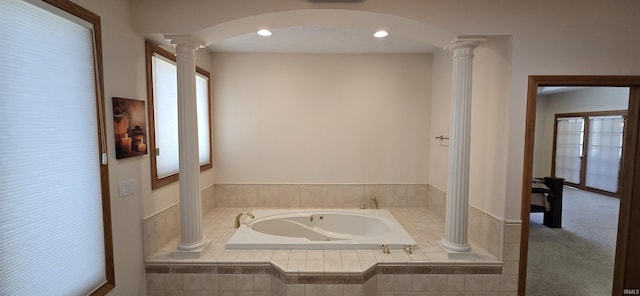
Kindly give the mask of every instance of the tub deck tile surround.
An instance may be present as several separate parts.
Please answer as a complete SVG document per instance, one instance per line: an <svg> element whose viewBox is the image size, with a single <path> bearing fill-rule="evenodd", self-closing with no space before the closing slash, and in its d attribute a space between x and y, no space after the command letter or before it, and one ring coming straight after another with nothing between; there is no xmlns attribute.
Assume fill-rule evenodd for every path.
<svg viewBox="0 0 640 296"><path fill-rule="evenodd" d="M442 277L463 276L449 280L454 283L454 279L470 281L489 281L492 276L500 279L503 272L503 263L488 251L479 247L472 241L473 255L469 258L452 260L438 244L443 235L443 222L432 214L430 215L427 208L388 208L394 216L412 236L417 244L411 255L400 249L392 249L390 254L385 254L380 250L225 250L225 243L235 231L233 223L236 214L242 211L249 211L253 208L213 208L203 219L203 233L211 241L210 246L199 259L176 259L169 256L179 241L176 237L146 259L145 265L148 281L149 296L164 290L156 287L169 287L174 280L185 286L189 277L196 275L202 277L202 285L216 285L216 291L224 291L234 286L239 293L241 288L238 283L243 276L252 276L256 279L243 279L247 281L255 281L254 295L296 295L296 289L322 289L326 291L355 289L359 291L377 291L383 295L384 287L379 286L380 281L397 281L393 291L399 291L397 286L406 286L403 281L419 275L426 276L435 283ZM260 288L265 286L265 276L271 277L267 290L259 292L257 282L261 281ZM227 282L222 288L222 282L233 279L237 284Z"/></svg>

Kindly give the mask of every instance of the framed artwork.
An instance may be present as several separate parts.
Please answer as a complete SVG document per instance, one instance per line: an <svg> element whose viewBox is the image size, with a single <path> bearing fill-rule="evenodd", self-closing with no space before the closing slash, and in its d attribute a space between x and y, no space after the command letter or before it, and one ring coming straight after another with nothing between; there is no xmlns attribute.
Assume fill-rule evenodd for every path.
<svg viewBox="0 0 640 296"><path fill-rule="evenodd" d="M113 97L112 100L113 105L114 129L116 159L120 159L140 155L147 154L146 126L145 111L145 101Z"/></svg>

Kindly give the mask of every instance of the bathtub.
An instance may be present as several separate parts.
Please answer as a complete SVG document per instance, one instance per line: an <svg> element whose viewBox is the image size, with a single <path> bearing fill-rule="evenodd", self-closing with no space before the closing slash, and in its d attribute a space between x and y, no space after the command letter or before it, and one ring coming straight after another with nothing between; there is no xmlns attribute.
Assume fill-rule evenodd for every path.
<svg viewBox="0 0 640 296"><path fill-rule="evenodd" d="M392 248L403 248L408 245L416 245L415 241L387 210L367 209L356 209L352 210L344 209L330 210L326 209L314 210L306 209L302 210L258 209L252 212L254 219L244 216L241 224L226 244L226 249L380 249L382 243Z"/></svg>

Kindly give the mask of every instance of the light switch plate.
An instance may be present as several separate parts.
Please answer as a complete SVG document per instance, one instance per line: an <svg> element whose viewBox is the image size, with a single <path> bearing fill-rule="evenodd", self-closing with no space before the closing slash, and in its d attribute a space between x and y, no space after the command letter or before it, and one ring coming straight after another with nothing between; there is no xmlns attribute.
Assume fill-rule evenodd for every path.
<svg viewBox="0 0 640 296"><path fill-rule="evenodd" d="M126 180L119 182L119 197L125 197L131 195L135 193L135 185L134 180L128 179L130 180Z"/></svg>

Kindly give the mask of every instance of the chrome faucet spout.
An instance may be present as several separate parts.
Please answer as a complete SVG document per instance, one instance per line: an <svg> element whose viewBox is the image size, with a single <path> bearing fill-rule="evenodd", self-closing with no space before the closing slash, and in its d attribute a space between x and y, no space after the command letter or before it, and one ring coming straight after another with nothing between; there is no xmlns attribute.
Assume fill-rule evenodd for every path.
<svg viewBox="0 0 640 296"><path fill-rule="evenodd" d="M373 195L371 195L370 198L371 199L373 200L375 204L375 208L378 209L379 209L379 206L377 198Z"/></svg>
<svg viewBox="0 0 640 296"><path fill-rule="evenodd" d="M235 221L235 228L239 228L240 226L240 218L244 215L246 215L253 219L255 217L252 213L246 212L241 212L236 216Z"/></svg>

